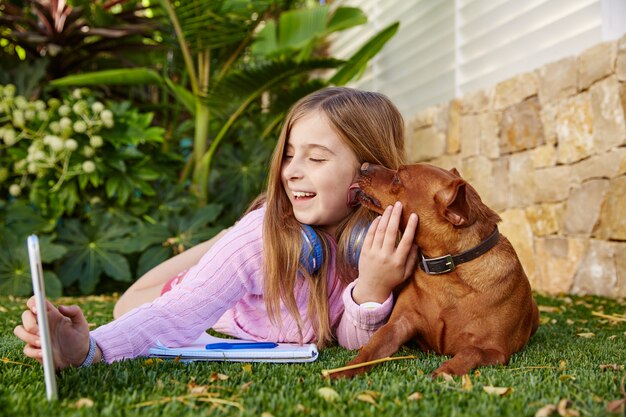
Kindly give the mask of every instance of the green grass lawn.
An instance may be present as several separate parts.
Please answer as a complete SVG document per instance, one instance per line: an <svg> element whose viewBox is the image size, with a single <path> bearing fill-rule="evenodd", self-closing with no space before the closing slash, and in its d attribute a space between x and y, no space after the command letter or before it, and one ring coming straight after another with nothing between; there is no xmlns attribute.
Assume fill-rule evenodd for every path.
<svg viewBox="0 0 626 417"><path fill-rule="evenodd" d="M611 415L608 406L624 398L619 385L626 373L626 302L593 297L536 297L541 310L541 326L526 348L513 356L508 366L480 368L464 378L431 380L428 376L444 358L405 348L396 355L416 354L418 359L394 361L377 366L369 374L351 380L329 381L321 376L321 370L343 366L355 353L335 346L322 351L317 362L305 364L180 363L140 359L107 365L99 364L90 368L65 370L57 378L60 400L52 405L46 402L42 368L38 363L22 356L22 344L11 332L20 319L24 299L0 296L0 416L69 416L80 415L125 416L190 416L203 415L282 416L397 416L422 415L455 416L533 416L543 407L565 400L571 401L566 408L563 401L560 415L600 416ZM64 304L79 303L94 327L110 320L114 298L102 296L58 300ZM504 395L488 393L489 387L509 388Z"/></svg>

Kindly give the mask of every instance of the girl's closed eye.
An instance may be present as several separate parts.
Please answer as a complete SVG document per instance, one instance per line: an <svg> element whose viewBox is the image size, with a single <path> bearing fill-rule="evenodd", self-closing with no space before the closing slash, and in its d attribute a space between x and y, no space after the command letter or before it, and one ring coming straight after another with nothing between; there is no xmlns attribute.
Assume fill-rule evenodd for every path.
<svg viewBox="0 0 626 417"><path fill-rule="evenodd" d="M319 163L324 162L327 160L322 158L317 158L311 157L308 159L313 162Z"/></svg>

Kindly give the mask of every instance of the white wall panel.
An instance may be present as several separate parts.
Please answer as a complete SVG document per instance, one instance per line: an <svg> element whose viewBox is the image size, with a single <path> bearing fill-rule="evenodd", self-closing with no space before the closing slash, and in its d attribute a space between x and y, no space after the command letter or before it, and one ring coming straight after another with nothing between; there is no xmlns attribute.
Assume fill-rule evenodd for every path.
<svg viewBox="0 0 626 417"><path fill-rule="evenodd" d="M604 40L619 38L626 30L626 0L386 0L337 0L332 6L345 5L360 7L368 16L369 24L337 34L331 48L333 54L346 59L367 39L379 30L396 21L400 21L400 30L372 62L361 79L353 83L354 87L379 91L386 94L395 102L407 118L425 107L445 102L457 96L489 86L520 73L533 70L545 64L577 53Z"/></svg>

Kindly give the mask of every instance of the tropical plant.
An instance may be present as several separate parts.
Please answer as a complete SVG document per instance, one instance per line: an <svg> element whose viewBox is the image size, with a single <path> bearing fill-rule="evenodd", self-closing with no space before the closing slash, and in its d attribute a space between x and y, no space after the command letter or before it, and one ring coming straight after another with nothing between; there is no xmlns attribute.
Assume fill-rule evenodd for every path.
<svg viewBox="0 0 626 417"><path fill-rule="evenodd" d="M18 227L10 227L0 224L0 245L3 249L0 253L0 293L21 296L32 294L32 281L30 275L29 260L25 241L28 234ZM53 234L40 237L41 257L43 263L52 263L65 255L66 249L62 246L54 243L55 235ZM44 272L44 281L48 296L57 297L62 294L62 284L55 272L47 269ZM9 215L9 222L18 220L25 215L36 216L26 205L15 205Z"/></svg>
<svg viewBox="0 0 626 417"><path fill-rule="evenodd" d="M64 0L0 1L0 27L6 28L0 34L3 46L0 68L4 69L5 76L1 83L16 82L19 94L28 95L44 82L83 70L104 69L111 66L128 65L142 60L148 52L156 48L158 43L153 39L158 21L148 16L147 9L139 0L103 0L74 0L70 4Z"/></svg>
<svg viewBox="0 0 626 417"><path fill-rule="evenodd" d="M184 63L183 83L177 83L149 68L115 70L69 76L52 82L52 86L155 83L167 87L172 94L194 116L194 124L192 189L203 204L207 201L211 167L217 150L250 108L260 108L264 113L263 136L272 133L284 114L285 109L302 96L327 84L342 85L358 76L368 62L397 31L398 24L393 24L375 35L346 61L326 57L320 53L329 34L367 22L366 17L360 9L340 7L332 11L329 6L317 6L300 10L282 11L277 1L259 1L253 2L208 0L192 2L172 2L168 0L159 0L158 3L169 17ZM313 76L317 71L337 69L332 77Z"/></svg>
<svg viewBox="0 0 626 417"><path fill-rule="evenodd" d="M27 192L30 202L37 205L43 215L54 218L75 212L76 206L97 199L115 207L127 207L137 214L141 214L145 196L155 195L153 181L175 177L182 164L181 158L174 154L162 153L160 147L163 137L163 129L151 125L152 117L151 113L141 113L127 102L110 102L105 104L87 90L76 89L68 96L58 99L28 101L22 96L14 96L15 88L9 85L0 87L0 128L0 190L6 190L13 198Z"/></svg>

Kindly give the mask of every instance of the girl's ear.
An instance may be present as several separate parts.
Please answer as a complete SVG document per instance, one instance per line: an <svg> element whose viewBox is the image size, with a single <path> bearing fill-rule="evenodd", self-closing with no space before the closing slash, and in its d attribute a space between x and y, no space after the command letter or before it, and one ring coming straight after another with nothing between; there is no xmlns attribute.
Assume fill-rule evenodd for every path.
<svg viewBox="0 0 626 417"><path fill-rule="evenodd" d="M475 218L468 200L467 191L467 184L462 178L453 180L446 186L435 194L434 198L439 214L456 227L465 227L474 223Z"/></svg>

